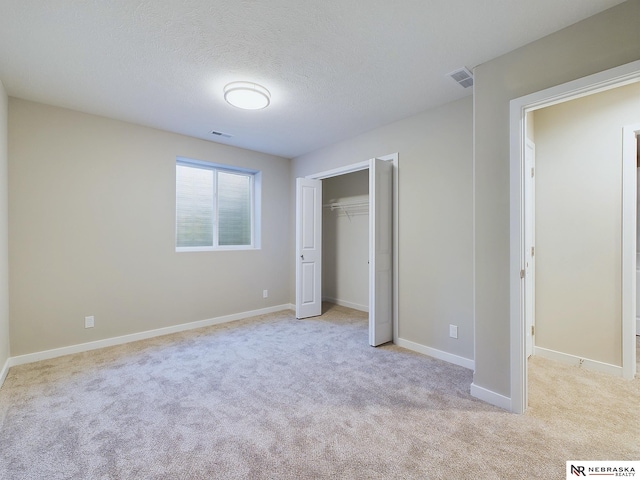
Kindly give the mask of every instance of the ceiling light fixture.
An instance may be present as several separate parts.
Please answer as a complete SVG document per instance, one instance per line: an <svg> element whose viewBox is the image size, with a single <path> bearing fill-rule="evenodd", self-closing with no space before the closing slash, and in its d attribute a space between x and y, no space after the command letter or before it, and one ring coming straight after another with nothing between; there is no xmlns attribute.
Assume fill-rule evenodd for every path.
<svg viewBox="0 0 640 480"><path fill-rule="evenodd" d="M266 108L270 103L271 96L269 91L264 87L255 83L241 81L227 84L224 88L224 99L230 104L238 108L250 110L256 110Z"/></svg>

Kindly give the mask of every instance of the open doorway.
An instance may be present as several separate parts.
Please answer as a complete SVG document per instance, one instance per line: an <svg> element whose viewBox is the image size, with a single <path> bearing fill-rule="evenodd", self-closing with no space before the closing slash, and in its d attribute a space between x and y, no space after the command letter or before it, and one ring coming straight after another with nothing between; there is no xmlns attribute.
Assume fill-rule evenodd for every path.
<svg viewBox="0 0 640 480"><path fill-rule="evenodd" d="M513 100L511 104L511 253L511 389L512 410L521 413L526 409L527 401L527 327L526 316L528 299L526 270L527 252L526 232L527 216L527 176L530 172L526 166L527 118L531 112L579 98L637 82L640 78L640 61ZM635 158L630 171L626 161L621 163L619 154L618 188L622 191L623 202L616 215L620 223L617 235L620 241L617 249L618 269L621 270L618 301L618 344L621 348L618 353L621 362L620 375L632 379L635 368L635 269L635 219L636 191ZM558 206L559 200L552 200L551 207ZM574 172L579 179L580 164ZM536 211L536 224L541 216ZM536 244L536 254L540 253L540 247ZM536 153L539 154L539 146L536 140ZM537 190L540 180L539 176L535 185ZM536 172L541 170L537 161ZM536 199L542 198L538 191ZM536 325L536 334L541 330ZM585 361L576 355L579 362ZM619 131L617 139L620 144L620 135ZM536 226L536 236L540 229Z"/></svg>
<svg viewBox="0 0 640 480"><path fill-rule="evenodd" d="M361 171L367 171L369 204L368 227L368 283L369 343L373 346L396 340L398 311L397 302L397 246L398 218L397 214L398 198L398 154L392 154L329 171L317 173L296 180L296 317L301 318L320 315L322 310L322 266L323 262L322 245L322 180Z"/></svg>
<svg viewBox="0 0 640 480"><path fill-rule="evenodd" d="M635 183L636 172L624 172L623 132L626 125L640 122L640 83L633 83L535 110L531 113L536 149L536 228L535 255L537 267L535 309L537 315L535 354L556 361L622 377L621 343L622 333L622 221L623 202L628 201L624 211L632 211L636 202L634 194L628 200L623 197L624 176L630 176ZM628 219L632 232L637 222L634 216ZM625 192L632 193L636 186L631 185ZM525 187L525 206L529 196ZM525 220L531 210L526 207ZM633 150L631 163L636 162ZM636 270L633 257L631 267Z"/></svg>

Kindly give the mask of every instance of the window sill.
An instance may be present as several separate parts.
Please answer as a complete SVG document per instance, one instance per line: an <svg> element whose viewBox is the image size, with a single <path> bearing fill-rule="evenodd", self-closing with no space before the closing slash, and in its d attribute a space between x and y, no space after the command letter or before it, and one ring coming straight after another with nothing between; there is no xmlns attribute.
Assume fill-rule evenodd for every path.
<svg viewBox="0 0 640 480"><path fill-rule="evenodd" d="M231 251L245 251L260 250L260 247L252 246L225 246L221 247L176 247L176 253L195 252L208 252Z"/></svg>

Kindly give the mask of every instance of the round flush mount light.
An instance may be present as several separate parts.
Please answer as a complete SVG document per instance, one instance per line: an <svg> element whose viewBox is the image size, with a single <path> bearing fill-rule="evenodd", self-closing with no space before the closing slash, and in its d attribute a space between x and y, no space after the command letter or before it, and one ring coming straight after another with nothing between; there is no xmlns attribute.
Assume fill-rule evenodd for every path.
<svg viewBox="0 0 640 480"><path fill-rule="evenodd" d="M227 84L224 88L224 99L230 104L238 108L250 110L256 110L266 108L270 103L271 96L269 91L264 87L258 84L251 82L242 82L234 82Z"/></svg>

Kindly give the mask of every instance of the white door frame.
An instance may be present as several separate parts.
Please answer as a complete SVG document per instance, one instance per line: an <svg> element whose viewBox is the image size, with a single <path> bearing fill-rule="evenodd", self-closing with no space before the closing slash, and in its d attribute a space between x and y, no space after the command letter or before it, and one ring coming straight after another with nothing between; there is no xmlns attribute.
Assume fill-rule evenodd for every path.
<svg viewBox="0 0 640 480"><path fill-rule="evenodd" d="M636 247L633 252L623 248L622 253L622 311L623 319L633 319L623 323L623 338L632 337L640 334L640 330L637 325L636 311L636 283L637 277L636 273L637 229L623 228L623 245L630 244ZM637 223L637 151L638 145L636 136L640 135L640 124L623 126L623 213L622 218L623 226ZM625 343L623 343L623 377L629 379L635 376L636 357L635 352L627 353L629 357L625 357ZM632 203L634 208L624 208L625 204L631 207Z"/></svg>
<svg viewBox="0 0 640 480"><path fill-rule="evenodd" d="M510 102L510 299L510 317L511 411L523 414L527 405L527 372L524 303L524 282L520 275L524 267L524 149L526 134L526 113L535 110L596 93L640 81L640 60L515 99ZM635 328L635 319L623 314L622 324L622 345L623 375L626 379L635 368L635 339L630 330ZM635 243L629 244L630 235L635 236L635 230L631 233L623 221L622 244L622 252L630 251L635 255ZM628 279L630 268L624 268L625 254L623 252L623 273L622 284L623 295L629 290L628 285L636 279ZM623 210L623 219L629 215ZM633 205L635 212L635 198Z"/></svg>
<svg viewBox="0 0 640 480"><path fill-rule="evenodd" d="M393 342L397 344L398 334L398 320L399 316L398 297L399 286L398 275L399 256L398 241L398 231L399 223L398 219L399 207L399 177L398 173L399 159L398 152L392 154L375 157L379 159L392 162L394 171L393 176L393 246ZM365 161L314 174L306 175L305 178L321 180L341 175L369 169L370 160ZM369 222L373 221L370 217Z"/></svg>

